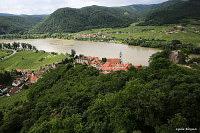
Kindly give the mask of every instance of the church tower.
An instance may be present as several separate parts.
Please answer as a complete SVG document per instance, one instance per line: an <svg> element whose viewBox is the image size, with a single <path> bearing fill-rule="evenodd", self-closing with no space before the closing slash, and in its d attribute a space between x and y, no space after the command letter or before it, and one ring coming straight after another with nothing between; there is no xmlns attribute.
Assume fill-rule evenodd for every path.
<svg viewBox="0 0 200 133"><path fill-rule="evenodd" d="M121 63L123 62L122 57L122 52L120 50L119 59Z"/></svg>

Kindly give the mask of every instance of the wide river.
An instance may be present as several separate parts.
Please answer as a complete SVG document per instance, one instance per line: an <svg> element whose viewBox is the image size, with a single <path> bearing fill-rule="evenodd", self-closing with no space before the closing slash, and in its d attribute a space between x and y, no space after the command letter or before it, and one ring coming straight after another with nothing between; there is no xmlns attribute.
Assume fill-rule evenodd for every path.
<svg viewBox="0 0 200 133"><path fill-rule="evenodd" d="M119 53L122 52L122 58L124 63L131 63L134 65L143 65L148 66L149 57L153 54L162 50L156 49L139 47L122 44L109 43L99 42L78 41L71 40L57 39L25 39L23 40L0 40L0 42L9 42L11 43L15 41L16 42L22 42L29 43L35 46L39 50L43 50L47 52L67 53L71 53L71 49L74 49L78 55L82 54L86 56L93 56L103 58L101 57L112 58L119 58Z"/></svg>

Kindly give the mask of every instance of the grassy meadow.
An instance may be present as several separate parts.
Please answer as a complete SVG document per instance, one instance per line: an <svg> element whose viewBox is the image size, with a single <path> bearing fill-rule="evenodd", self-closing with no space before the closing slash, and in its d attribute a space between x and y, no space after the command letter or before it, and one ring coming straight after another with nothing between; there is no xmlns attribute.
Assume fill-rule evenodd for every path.
<svg viewBox="0 0 200 133"><path fill-rule="evenodd" d="M2 68L6 70L19 69L24 69L22 70L29 69L35 69L41 67L39 66L44 66L50 64L57 63L55 62L60 62L67 57L63 55L53 55L49 53L39 52L38 53L30 51L21 51L19 52L18 52L14 55L7 59L0 62L0 68Z"/></svg>

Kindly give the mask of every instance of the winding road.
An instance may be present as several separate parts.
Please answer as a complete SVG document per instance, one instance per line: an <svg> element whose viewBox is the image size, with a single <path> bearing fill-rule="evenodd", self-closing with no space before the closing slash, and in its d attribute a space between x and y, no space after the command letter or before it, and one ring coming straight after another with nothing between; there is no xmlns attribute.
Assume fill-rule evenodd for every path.
<svg viewBox="0 0 200 133"><path fill-rule="evenodd" d="M16 53L16 50L11 50L14 52L10 55L6 56L0 60L1 61L2 61L12 56Z"/></svg>

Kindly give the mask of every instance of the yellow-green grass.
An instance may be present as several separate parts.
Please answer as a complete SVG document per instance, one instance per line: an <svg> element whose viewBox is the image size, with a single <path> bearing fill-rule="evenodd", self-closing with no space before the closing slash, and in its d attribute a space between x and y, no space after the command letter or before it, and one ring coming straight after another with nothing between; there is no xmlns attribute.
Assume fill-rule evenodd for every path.
<svg viewBox="0 0 200 133"><path fill-rule="evenodd" d="M169 35L165 34L165 31L168 31L173 30L175 25L161 26L136 26L132 25L126 28L113 28L93 29L92 30L82 31L78 33L74 33L71 35L81 34L98 33L98 32L102 33L113 32L130 32L130 34L109 34L105 36L117 37L115 38L118 39L122 39L133 38L137 38L154 39L167 40L165 41L179 40L183 42L184 43L200 44L200 38L198 33L192 33L195 31L200 31L200 26L194 25L188 25L183 29L187 31L187 33L182 33L182 32L170 34ZM180 27L179 31L181 29Z"/></svg>
<svg viewBox="0 0 200 133"><path fill-rule="evenodd" d="M0 64L0 68L2 68L6 70L19 69L25 70L36 69L40 67L41 66L43 66L51 64L58 62L60 62L67 57L63 55L53 55L49 53L39 52L38 53L31 51L21 51L19 52L18 52L14 55L5 60L1 61Z"/></svg>
<svg viewBox="0 0 200 133"><path fill-rule="evenodd" d="M13 53L12 50L0 50L0 59L6 56L8 56L12 54Z"/></svg>
<svg viewBox="0 0 200 133"><path fill-rule="evenodd" d="M3 110L3 108L6 108L11 106L15 103L21 101L26 101L27 99L27 95L29 92L29 90L23 90L17 93L12 96L9 97L5 96L4 97L0 97L0 110Z"/></svg>

